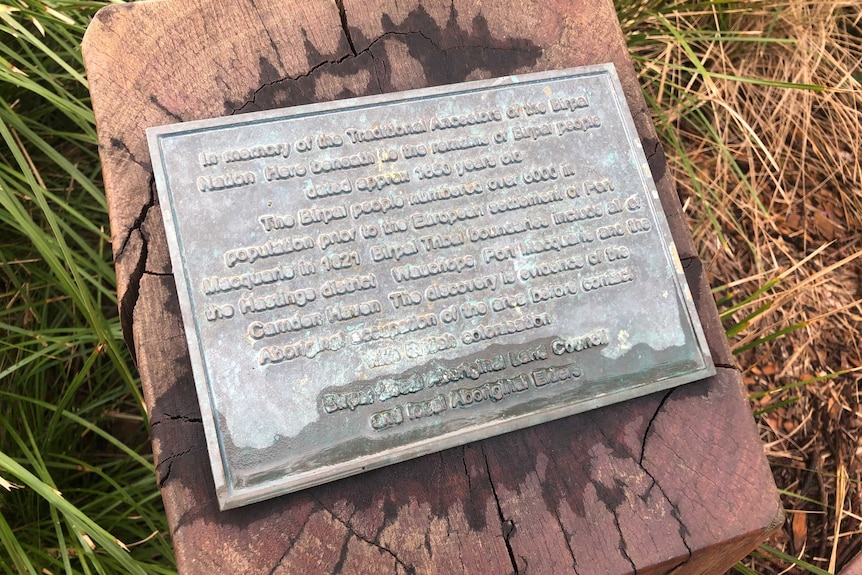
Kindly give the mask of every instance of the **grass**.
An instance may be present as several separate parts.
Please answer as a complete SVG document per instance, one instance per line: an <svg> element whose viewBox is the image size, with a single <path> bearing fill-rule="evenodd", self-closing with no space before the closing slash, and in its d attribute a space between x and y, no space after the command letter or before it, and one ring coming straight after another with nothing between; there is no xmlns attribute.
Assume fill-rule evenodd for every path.
<svg viewBox="0 0 862 575"><path fill-rule="evenodd" d="M89 104L79 45L84 31L99 3L61 2L0 4L0 223L0 357L0 485L6 490L0 497L0 573L172 573L172 555L148 446L143 403L130 357L122 339L116 313L115 284L107 226L106 202L101 186L94 120Z"/></svg>
<svg viewBox="0 0 862 575"><path fill-rule="evenodd" d="M751 405L791 519L783 533L736 566L739 573L835 572L862 549L859 502L860 466L856 452L860 350L856 332L860 318L858 284L862 205L861 124L862 9L857 2L789 0L762 2L619 0L617 8L690 222L750 393ZM146 413L135 372L120 333L105 200L101 184L94 123L79 48L84 29L102 2L0 0L0 283L0 563L0 573L173 573L175 566L148 445Z"/></svg>
<svg viewBox="0 0 862 575"><path fill-rule="evenodd" d="M860 320L859 262L862 201L862 88L862 11L858 2L782 0L761 2L637 3L620 9L621 19L661 136L695 239L711 280L729 338L750 391L750 402L790 519L782 534L736 567L740 573L835 572L861 551L859 493L862 470L858 457L860 340L857 334Z"/></svg>

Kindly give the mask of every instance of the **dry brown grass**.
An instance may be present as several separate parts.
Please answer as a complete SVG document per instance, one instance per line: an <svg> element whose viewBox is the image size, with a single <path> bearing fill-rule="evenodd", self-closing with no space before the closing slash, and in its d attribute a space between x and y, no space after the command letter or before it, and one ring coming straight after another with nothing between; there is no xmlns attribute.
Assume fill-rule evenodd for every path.
<svg viewBox="0 0 862 575"><path fill-rule="evenodd" d="M745 307L729 314L727 327L742 321L744 327L732 341L736 349L795 325L799 328L738 355L764 443L788 513L786 528L772 545L833 574L862 550L862 488L860 383L862 302L860 282L862 234L862 2L785 0L778 2L686 9L684 3L658 17L622 23L647 33L661 48L644 41L641 68L648 92L668 115L656 122L665 126L670 164L713 286L724 286L717 294L738 303L777 278L781 280ZM778 573L786 566L768 559L747 562L759 573ZM820 86L821 90L788 88L784 83ZM766 79L760 83L743 82L730 77ZM733 40L715 38L716 29ZM766 303L769 309L747 318Z"/></svg>

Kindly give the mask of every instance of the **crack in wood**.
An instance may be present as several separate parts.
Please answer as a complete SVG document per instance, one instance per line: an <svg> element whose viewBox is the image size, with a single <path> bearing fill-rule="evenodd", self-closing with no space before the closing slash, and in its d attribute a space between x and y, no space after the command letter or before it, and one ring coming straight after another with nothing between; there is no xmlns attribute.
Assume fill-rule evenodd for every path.
<svg viewBox="0 0 862 575"><path fill-rule="evenodd" d="M182 515L171 528L171 535L176 541L176 534L183 528L198 519L207 515L204 509L200 507L196 507L191 509Z"/></svg>
<svg viewBox="0 0 862 575"><path fill-rule="evenodd" d="M695 261L699 261L696 256L687 256L680 258L680 263L684 270L687 270Z"/></svg>
<svg viewBox="0 0 862 575"><path fill-rule="evenodd" d="M643 470L643 463L647 442L652 432L654 424L670 397L673 393L674 389L671 389L664 394L657 407L646 426L641 445L641 452L638 459L638 464Z"/></svg>
<svg viewBox="0 0 862 575"><path fill-rule="evenodd" d="M112 149L116 150L120 150L126 153L132 162L142 168L145 172L149 172L151 168L150 162L144 162L138 159L128 146L121 138L111 137L109 141Z"/></svg>
<svg viewBox="0 0 862 575"><path fill-rule="evenodd" d="M347 539L349 540L351 536L356 538L378 549L391 556L396 563L396 567L400 567L409 575L415 575L416 571L412 565L408 565L396 555L393 551L377 542L369 539L356 532L352 526L337 516L334 512L329 509L318 499L316 499L317 504L333 518L337 522L344 526L348 532Z"/></svg>
<svg viewBox="0 0 862 575"><path fill-rule="evenodd" d="M467 482L468 491L472 492L472 482L469 471L467 466L466 457L466 453L467 445L461 447L462 452L461 457L462 461Z"/></svg>
<svg viewBox="0 0 862 575"><path fill-rule="evenodd" d="M568 534L563 524L560 516L558 507L552 507L552 510L555 517L566 547L567 548L572 559L572 571L575 575L579 575L576 556L569 540Z"/></svg>
<svg viewBox="0 0 862 575"><path fill-rule="evenodd" d="M681 540L687 552L687 558L674 568L674 571L686 564L692 558L693 552L686 538L686 536L690 533L687 527L683 521L681 515L678 505L671 500L659 483L651 473L651 472L644 467L642 467L645 473L649 476L653 483L651 487L654 486L658 488L659 492L671 508L671 516L678 522L679 526L678 532Z"/></svg>
<svg viewBox="0 0 862 575"><path fill-rule="evenodd" d="M141 208L138 215L133 221L126 234L124 239L116 253L115 260L119 260L123 255L130 241L132 234L136 231L140 231L146 219L150 209L154 207L156 202L155 179L150 167L146 167L142 164L136 162L140 166L150 173L148 184L148 199ZM132 158L131 152L129 153Z"/></svg>
<svg viewBox="0 0 862 575"><path fill-rule="evenodd" d="M353 56L357 56L357 52L350 33L346 12L344 5L343 0L334 0L339 11L340 23Z"/></svg>
<svg viewBox="0 0 862 575"><path fill-rule="evenodd" d="M652 152L646 154L646 158L648 162L658 153L660 147L660 143L658 140L654 140L653 148Z"/></svg>
<svg viewBox="0 0 862 575"><path fill-rule="evenodd" d="M119 303L120 320L124 338L132 356L133 361L137 364L137 349L135 345L135 341L133 325L134 313L140 294L140 285L146 270L147 259L149 255L148 244L148 239L143 231L143 225L146 220L150 210L155 204L155 179L151 173L148 187L149 195L148 201L143 205L139 214L133 222L115 258L118 263L123 256L133 235L137 232L140 238L141 245L137 260L133 269L128 275L128 279L123 296Z"/></svg>
<svg viewBox="0 0 862 575"><path fill-rule="evenodd" d="M267 575L273 575L280 566L287 556L292 548L291 544L284 552L272 568ZM303 529L304 531L304 526Z"/></svg>
<svg viewBox="0 0 862 575"><path fill-rule="evenodd" d="M173 463L176 459L189 453L194 450L194 446L192 446L181 452L171 455L163 460L161 460L155 468L160 477L158 481L158 486L161 490L170 477ZM167 470L161 475L160 469L165 466L163 465L167 465Z"/></svg>
<svg viewBox="0 0 862 575"><path fill-rule="evenodd" d="M298 541L304 532L314 514L314 510L311 510L297 533L296 536L291 539L283 553L270 570L267 575L273 575L285 560L297 541Z"/></svg>
<svg viewBox="0 0 862 575"><path fill-rule="evenodd" d="M329 65L335 65L341 63L352 56L348 54L336 60L327 60L319 63L310 68L307 72L296 76L280 78L267 83L261 84L252 94L251 98L244 103L239 107L232 110L229 115L234 115L238 113L242 113L243 109L253 104L255 105L258 94L266 88L287 82L296 81L310 76L320 68Z"/></svg>
<svg viewBox="0 0 862 575"><path fill-rule="evenodd" d="M251 5L257 15L263 30L267 36L270 44L280 64L284 67L284 61L282 58L280 51L269 30L261 14L261 12L258 8L255 0L250 0Z"/></svg>
<svg viewBox="0 0 862 575"><path fill-rule="evenodd" d="M569 534L563 525L562 520L559 514L559 505L546 505L546 508L553 512L567 548L572 558L572 571L574 575L579 575L577 559L569 539ZM542 438L541 434L537 434L536 437L544 453L547 454L549 464L553 466L553 472L561 481L565 483L565 478L561 471L554 455L554 450L549 447Z"/></svg>
<svg viewBox="0 0 862 575"><path fill-rule="evenodd" d="M349 545L351 538L351 533L348 531L345 536L344 542L343 542L339 557L336 563L333 567L332 572L333 575L338 575L342 572L344 564L348 554Z"/></svg>
<svg viewBox="0 0 862 575"><path fill-rule="evenodd" d="M692 550L686 539L689 531L682 519L681 513L677 504L673 501L669 497L655 477L646 466L645 459L648 441L653 434L654 424L661 413L670 397L677 388L670 390L663 396L645 429L638 464L641 470L649 477L652 482L646 493L652 492L653 487L657 488L662 497L671 508L671 515L677 522L679 526L678 531L681 540L687 551L687 558L681 563L674 568L674 571L689 561L692 556Z"/></svg>
<svg viewBox="0 0 862 575"><path fill-rule="evenodd" d="M169 109L163 104L160 101L155 95L150 95L149 101L157 107L161 111L167 115L172 119L178 122L183 122L183 119L177 114Z"/></svg>
<svg viewBox="0 0 862 575"><path fill-rule="evenodd" d="M185 415L164 413L161 418L155 420L151 420L150 425L151 428L168 421L178 421L184 423L198 424L202 423L202 418L196 417L190 417Z"/></svg>
<svg viewBox="0 0 862 575"><path fill-rule="evenodd" d="M157 277L173 277L173 273L171 272L160 272L152 271L144 268L143 275L147 275Z"/></svg>
<svg viewBox="0 0 862 575"><path fill-rule="evenodd" d="M135 339L133 325L134 313L140 294L140 285L145 271L148 254L147 243L139 229L138 231L141 238L141 247L138 259L133 270L128 275L128 281L122 298L119 303L120 322L125 340L133 360L137 365L137 349L135 345ZM132 230L130 234L136 232Z"/></svg>
<svg viewBox="0 0 862 575"><path fill-rule="evenodd" d="M448 516L444 519L446 519L446 526L447 534L446 532L447 539L454 534L455 536L458 548L458 554L459 562L464 569L465 567L464 562L463 551L463 547L461 537L459 531L453 531L451 522ZM430 544L428 549L429 555L429 562L432 557Z"/></svg>
<svg viewBox="0 0 862 575"><path fill-rule="evenodd" d="M430 535L430 527L425 532L423 544L428 555L429 562L433 562L433 552L431 544ZM450 534L448 517L446 518L447 526L447 538ZM460 557L460 542L459 544L459 559ZM462 566L463 564L463 560L461 560Z"/></svg>
<svg viewBox="0 0 862 575"><path fill-rule="evenodd" d="M613 497L614 491L600 482L592 479L589 479L595 490L599 500L603 503L606 509L612 514L614 526L618 532L619 538L617 547L621 555L631 566L633 574L637 575L638 571L636 564L629 554L626 540L622 530L622 526L619 520L618 508L623 502L613 503ZM616 478L615 480L617 489L622 491L624 484ZM605 440L609 439L605 436Z"/></svg>
<svg viewBox="0 0 862 575"><path fill-rule="evenodd" d="M501 531L511 564L513 568L513 575L520 575L518 564L515 557L513 548L510 542L510 537L514 534L516 527L513 521L505 518L496 489L493 481L487 456L483 446L480 446L485 463L486 471L491 489L492 494L494 498L500 522ZM522 561L526 564L525 558L521 556Z"/></svg>
<svg viewBox="0 0 862 575"><path fill-rule="evenodd" d="M375 78L377 82L378 90L379 93L384 93L383 87L376 65L373 68ZM371 60L376 64L377 60L374 56L372 52L369 51L368 53ZM385 64L385 60L381 59L381 62L384 68L384 74L386 69Z"/></svg>
<svg viewBox="0 0 862 575"><path fill-rule="evenodd" d="M527 50L520 48L502 48L496 47L492 48L481 44L466 44L454 46L447 48L442 48L430 37L421 31L387 31L370 42L367 47L360 51L356 51L351 38L349 41L351 52L335 60L325 60L316 64L302 74L281 78L262 84L252 93L251 98L240 106L233 109L229 115L240 113L246 108L256 103L257 96L267 88L287 82L294 82L309 77L323 67L338 65L351 58L357 58L363 55L367 54L373 59L372 49L380 42L391 36L417 36L423 39L446 57L449 51L468 48L479 49L495 52L504 52L525 53L542 52L542 50ZM342 25L346 27L346 15ZM339 3L343 0L335 0Z"/></svg>

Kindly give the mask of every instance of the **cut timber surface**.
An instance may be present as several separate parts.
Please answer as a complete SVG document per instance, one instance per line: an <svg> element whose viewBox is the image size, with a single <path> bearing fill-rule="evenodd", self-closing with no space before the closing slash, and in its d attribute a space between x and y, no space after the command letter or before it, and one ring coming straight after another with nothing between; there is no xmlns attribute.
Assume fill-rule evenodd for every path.
<svg viewBox="0 0 862 575"><path fill-rule="evenodd" d="M514 4L492 0L315 0L296 2L265 0L168 0L114 5L100 11L87 33L84 46L109 202L123 326L139 366L150 415L156 466L182 574L358 573L431 574L524 574L721 573L769 534L783 518L779 502L703 272L687 230L610 0L528 0ZM156 199L144 131L145 127L320 101L610 61L616 64L719 370L716 378L442 452L236 510L218 512L161 218Z"/></svg>

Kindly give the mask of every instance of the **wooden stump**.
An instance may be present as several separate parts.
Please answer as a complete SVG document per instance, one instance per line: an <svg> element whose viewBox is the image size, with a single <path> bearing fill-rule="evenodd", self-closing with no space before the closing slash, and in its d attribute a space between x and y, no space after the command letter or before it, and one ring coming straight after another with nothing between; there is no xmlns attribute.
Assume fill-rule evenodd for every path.
<svg viewBox="0 0 862 575"><path fill-rule="evenodd" d="M487 0L351 0L288 2L269 0L168 0L110 6L97 13L84 45L109 203L123 328L138 363L149 410L157 472L182 573L431 573L580 573L720 573L780 525L783 513L710 293L665 168L665 162L609 0L532 0L511 4ZM710 380L441 452L236 510L218 512L160 212L157 205L144 127L320 101L609 61L615 63L637 125L719 371Z"/></svg>

